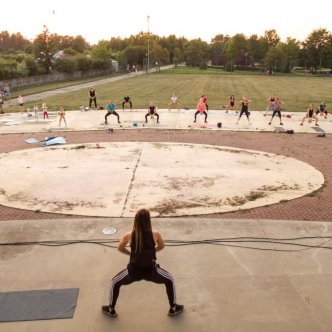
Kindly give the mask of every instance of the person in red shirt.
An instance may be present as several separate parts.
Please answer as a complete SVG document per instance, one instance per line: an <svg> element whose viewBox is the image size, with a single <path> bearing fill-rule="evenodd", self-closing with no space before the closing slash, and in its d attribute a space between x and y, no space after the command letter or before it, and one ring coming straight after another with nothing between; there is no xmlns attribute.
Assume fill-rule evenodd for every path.
<svg viewBox="0 0 332 332"><path fill-rule="evenodd" d="M207 105L208 100L205 95L202 95L201 99L200 99L206 106L206 111L210 110L209 109L208 103Z"/></svg>
<svg viewBox="0 0 332 332"><path fill-rule="evenodd" d="M206 104L204 103L202 98L201 98L197 106L197 110L195 114L194 120L194 124L195 123L197 119L197 115L199 114L203 115L204 113L205 117L205 123L207 123L207 115L208 117L206 110Z"/></svg>

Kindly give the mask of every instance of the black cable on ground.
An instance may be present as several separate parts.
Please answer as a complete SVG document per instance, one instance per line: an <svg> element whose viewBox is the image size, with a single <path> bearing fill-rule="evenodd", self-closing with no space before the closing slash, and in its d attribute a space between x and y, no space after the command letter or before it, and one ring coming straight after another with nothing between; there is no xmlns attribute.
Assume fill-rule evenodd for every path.
<svg viewBox="0 0 332 332"><path fill-rule="evenodd" d="M332 236L309 236L307 237L279 238L242 237L213 239L193 240L166 240L165 242L166 246L173 247L200 245L214 245L234 247L255 250L285 252L296 252L313 249L327 249L331 251L332 247L323 245L332 240ZM111 248L117 248L117 245L112 245L119 242L118 238L109 240L105 239L92 239L90 240L63 240L41 241L10 242L6 243L0 243L0 246L29 246L31 245L48 246L52 247L79 244L88 244L99 245ZM300 247L300 249L293 249L265 248L244 244L254 243L275 244L279 246L291 246ZM316 245L295 242L295 241L306 240L311 240L323 239L326 240Z"/></svg>

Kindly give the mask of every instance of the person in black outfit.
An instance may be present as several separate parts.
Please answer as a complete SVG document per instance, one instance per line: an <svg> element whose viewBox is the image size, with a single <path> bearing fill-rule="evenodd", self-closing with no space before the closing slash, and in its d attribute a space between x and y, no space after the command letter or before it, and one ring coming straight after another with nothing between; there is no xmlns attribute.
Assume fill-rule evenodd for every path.
<svg viewBox="0 0 332 332"><path fill-rule="evenodd" d="M242 106L241 109L238 120L237 120L236 124L238 124L238 123L241 118L243 114L245 114L247 118L249 124L251 124L250 122L249 115L250 115L248 107L249 107L249 102L250 104L251 100L249 100L247 96L244 96L240 102Z"/></svg>
<svg viewBox="0 0 332 332"><path fill-rule="evenodd" d="M319 126L317 122L318 122L318 118L315 113L315 109L316 109L314 105L312 104L310 104L309 108L308 108L306 113L300 124L300 125L304 125L303 124L306 118L307 120L308 118L308 123L311 123L314 118L315 121L315 126Z"/></svg>
<svg viewBox="0 0 332 332"><path fill-rule="evenodd" d="M324 116L325 114L325 119L327 119L327 113L328 115L326 104L323 102L321 102L319 106L319 109L316 110L316 115L320 114L320 116Z"/></svg>
<svg viewBox="0 0 332 332"><path fill-rule="evenodd" d="M165 246L164 241L161 235L158 231L152 230L151 219L149 211L145 209L141 209L135 214L133 229L125 234L120 241L118 248L119 251L130 256L129 263L126 268L113 277L109 294L109 305L102 306L102 312L111 317L116 317L117 315L115 308L119 294L120 287L124 285L128 285L134 282L144 280L165 285L170 308L168 312L168 316L175 316L183 311L184 306L176 303L175 283L171 274L159 266L156 261L156 252L162 250ZM125 247L130 243L130 251Z"/></svg>
<svg viewBox="0 0 332 332"><path fill-rule="evenodd" d="M89 94L89 108L91 108L92 104L93 101L96 109L97 107L96 93L95 89L91 88L90 87Z"/></svg>
<svg viewBox="0 0 332 332"><path fill-rule="evenodd" d="M131 99L127 94L123 99L122 105L122 109L124 109L125 105L128 104L129 104L131 110L132 108L132 103Z"/></svg>
<svg viewBox="0 0 332 332"><path fill-rule="evenodd" d="M147 117L150 115L151 116L151 120L155 115L157 118L157 123L159 123L159 115L156 110L156 108L153 103L151 103L148 109L148 113L145 116L145 118L146 122L145 120L146 124L148 121Z"/></svg>

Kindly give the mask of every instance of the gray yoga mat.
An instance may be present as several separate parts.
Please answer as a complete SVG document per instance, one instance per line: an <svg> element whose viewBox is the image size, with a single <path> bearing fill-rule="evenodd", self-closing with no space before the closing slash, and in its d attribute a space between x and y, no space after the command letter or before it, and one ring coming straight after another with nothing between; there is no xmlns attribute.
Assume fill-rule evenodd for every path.
<svg viewBox="0 0 332 332"><path fill-rule="evenodd" d="M77 288L71 288L69 289L59 289L37 290L24 291L0 292L0 322L8 322L23 321L57 319L72 318L75 310L79 289Z"/></svg>

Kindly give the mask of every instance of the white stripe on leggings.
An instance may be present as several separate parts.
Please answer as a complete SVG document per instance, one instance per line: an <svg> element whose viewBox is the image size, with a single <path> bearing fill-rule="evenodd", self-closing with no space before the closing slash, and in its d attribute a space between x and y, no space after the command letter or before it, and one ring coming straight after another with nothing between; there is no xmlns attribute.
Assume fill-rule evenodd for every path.
<svg viewBox="0 0 332 332"><path fill-rule="evenodd" d="M125 278L128 274L128 269L125 269L112 279L111 288L110 287L109 301L110 299L109 303L111 304L113 300L113 294L114 284Z"/></svg>
<svg viewBox="0 0 332 332"><path fill-rule="evenodd" d="M175 282L171 274L165 270L159 267L156 268L157 273L158 273L162 276L163 276L168 279L172 281L173 289L174 299L174 303L176 303L176 295Z"/></svg>

